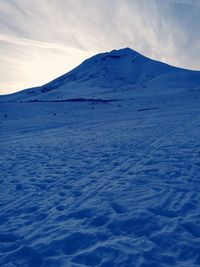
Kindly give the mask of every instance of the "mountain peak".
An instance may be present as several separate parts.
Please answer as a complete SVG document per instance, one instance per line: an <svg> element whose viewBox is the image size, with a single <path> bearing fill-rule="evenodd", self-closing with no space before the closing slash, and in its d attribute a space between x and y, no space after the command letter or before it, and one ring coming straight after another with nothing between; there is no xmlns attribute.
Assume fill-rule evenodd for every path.
<svg viewBox="0 0 200 267"><path fill-rule="evenodd" d="M101 53L91 57L86 60L80 65L64 75L54 80L47 84L42 87L46 91L50 91L61 87L66 89L69 88L76 88L84 87L91 88L95 87L104 88L117 88L133 84L143 84L148 82L158 76L165 74L165 75L174 72L182 71L182 70L168 65L163 63L152 60L135 51L128 47L119 49L110 51L110 52Z"/></svg>
<svg viewBox="0 0 200 267"><path fill-rule="evenodd" d="M191 88L199 84L200 76L200 72L195 72L174 67L161 62L156 61L144 56L136 51L128 47L119 49L108 52L100 53L89 58L83 62L78 66L69 72L42 86L36 89L30 89L17 94L17 96L13 96L13 99L37 99L38 97L41 99L57 99L62 97L63 99L72 98L80 94L83 96L87 95L91 96L95 89L99 92L106 90L123 88L131 86L140 88L157 87L161 85L165 87L173 87L187 86Z"/></svg>
<svg viewBox="0 0 200 267"><path fill-rule="evenodd" d="M139 55L139 53L128 47L124 47L126 48L116 49L118 50L113 50L110 52L108 53L111 55L115 55L122 56L131 55L136 54L134 55Z"/></svg>

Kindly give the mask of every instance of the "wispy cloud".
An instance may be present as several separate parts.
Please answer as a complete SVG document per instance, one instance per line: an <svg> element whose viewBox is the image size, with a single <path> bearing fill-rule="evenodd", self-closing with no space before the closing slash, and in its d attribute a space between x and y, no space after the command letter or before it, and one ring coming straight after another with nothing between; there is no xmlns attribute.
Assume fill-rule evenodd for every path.
<svg viewBox="0 0 200 267"><path fill-rule="evenodd" d="M195 69L200 69L200 1L192 0L111 0L107 1L97 0L17 0L0 0L0 66L2 79L0 79L0 92L3 93L41 84L67 71L79 63L85 58L99 52L128 46L150 57L178 66Z"/></svg>
<svg viewBox="0 0 200 267"><path fill-rule="evenodd" d="M17 45L28 46L32 46L47 49L52 49L63 50L65 51L69 48L63 46L52 43L47 42L43 42L30 39L27 38L15 37L10 36L3 34L0 33L0 41L2 41L13 44Z"/></svg>

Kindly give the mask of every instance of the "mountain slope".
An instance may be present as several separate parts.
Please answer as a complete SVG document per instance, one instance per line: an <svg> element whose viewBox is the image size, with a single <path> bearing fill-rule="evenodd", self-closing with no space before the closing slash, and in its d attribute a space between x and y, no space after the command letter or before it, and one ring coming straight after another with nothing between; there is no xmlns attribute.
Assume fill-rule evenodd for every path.
<svg viewBox="0 0 200 267"><path fill-rule="evenodd" d="M128 48L118 50L114 50L110 52L98 54L86 60L76 68L62 76L40 87L26 90L7 96L2 97L5 100L19 100L23 101L30 100L53 100L74 98L81 97L89 97L101 95L105 93L113 92L113 88L117 90L121 90L135 88L144 88L148 87L153 88L163 86L167 88L193 88L199 86L200 82L200 71L192 71L171 66L148 58Z"/></svg>

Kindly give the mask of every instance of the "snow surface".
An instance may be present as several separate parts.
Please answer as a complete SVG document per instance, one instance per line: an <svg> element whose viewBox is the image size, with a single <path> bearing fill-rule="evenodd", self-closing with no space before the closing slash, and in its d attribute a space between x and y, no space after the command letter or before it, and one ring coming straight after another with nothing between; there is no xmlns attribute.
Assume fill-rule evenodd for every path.
<svg viewBox="0 0 200 267"><path fill-rule="evenodd" d="M118 87L108 85L104 88L96 84L95 98L119 100L111 102L94 101L60 102L22 102L23 97L32 89L1 98L5 102L0 104L0 164L1 168L0 185L0 266L11 267L81 267L85 266L116 267L164 267L168 266L183 267L200 267L200 148L199 140L200 126L200 85L199 72L180 71L181 80L162 78L159 74L154 86L145 85L140 82L122 85ZM56 89L58 93L58 98L62 96L69 99L68 93L59 87L40 95L41 88L35 89L43 100L57 100ZM88 97L92 98L90 84L80 84L79 95L83 95L82 88L88 93ZM112 54L127 53L126 49Z"/></svg>

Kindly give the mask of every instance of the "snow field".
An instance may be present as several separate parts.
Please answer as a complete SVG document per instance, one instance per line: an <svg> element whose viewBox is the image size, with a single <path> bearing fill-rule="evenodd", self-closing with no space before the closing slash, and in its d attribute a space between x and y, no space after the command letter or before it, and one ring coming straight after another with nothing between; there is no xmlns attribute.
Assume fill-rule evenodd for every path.
<svg viewBox="0 0 200 267"><path fill-rule="evenodd" d="M200 193L199 179L200 167L199 141L200 123L198 93L191 92L186 95L182 94L171 96L148 98L139 97L133 100L92 105L91 103L1 103L0 120L0 164L1 168L0 189L0 265L8 267L20 266L25 267L73 266L128 267L133 266L144 267L157 266L161 267L168 266L195 267L200 266ZM157 107L157 109L138 111L147 108Z"/></svg>

